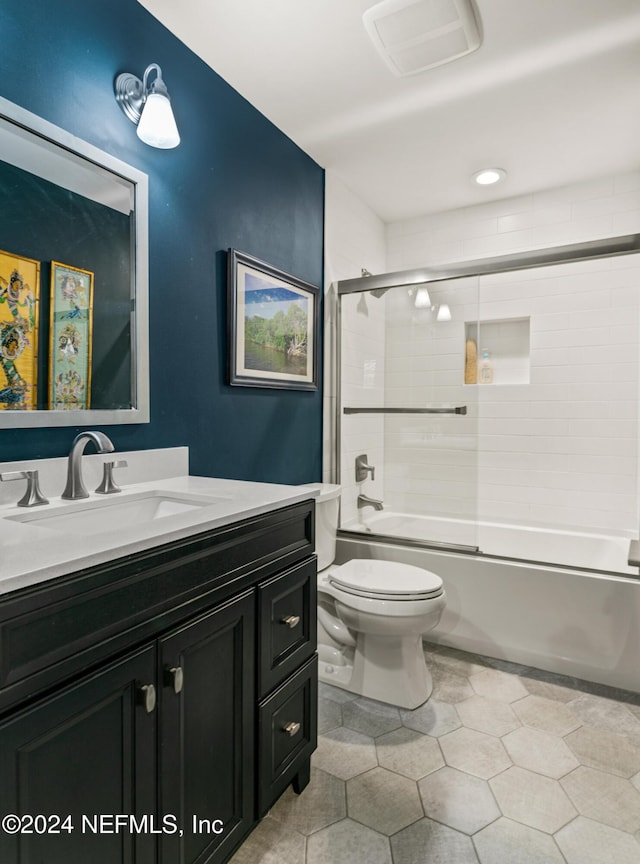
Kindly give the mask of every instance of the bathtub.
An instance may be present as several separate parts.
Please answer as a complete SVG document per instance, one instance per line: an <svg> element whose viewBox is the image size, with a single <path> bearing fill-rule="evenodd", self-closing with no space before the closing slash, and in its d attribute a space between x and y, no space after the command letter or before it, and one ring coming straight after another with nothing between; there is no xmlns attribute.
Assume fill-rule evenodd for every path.
<svg viewBox="0 0 640 864"><path fill-rule="evenodd" d="M578 532L549 532L542 529L485 523L475 525L458 520L448 520L381 512L340 532L336 553L336 564L354 558L397 560L437 572L446 584L447 606L438 627L430 633L430 641L606 685L640 693L640 585L637 568L627 567L629 538L590 535ZM423 542L460 544L462 551L423 547ZM546 557L552 564L538 563Z"/></svg>
<svg viewBox="0 0 640 864"><path fill-rule="evenodd" d="M449 519L383 511L367 516L365 520L342 526L350 532L369 533L395 541L399 539L433 545L452 544L472 553L488 554L496 557L563 565L572 568L585 569L617 575L621 574L638 577L638 568L630 568L627 563L631 536L594 534L575 531L553 531L547 528L528 527L503 523L477 522L459 519Z"/></svg>

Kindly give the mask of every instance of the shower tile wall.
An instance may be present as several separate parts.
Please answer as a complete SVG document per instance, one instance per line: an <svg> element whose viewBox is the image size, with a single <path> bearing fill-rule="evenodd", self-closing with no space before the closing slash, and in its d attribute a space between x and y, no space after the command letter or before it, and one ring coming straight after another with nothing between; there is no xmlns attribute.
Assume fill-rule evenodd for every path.
<svg viewBox="0 0 640 864"><path fill-rule="evenodd" d="M392 223L387 226L387 268L390 272L424 266L429 263L452 262L591 240L603 237L623 235L640 231L640 171L586 183L551 189L513 198L506 198L479 205Z"/></svg>
<svg viewBox="0 0 640 864"><path fill-rule="evenodd" d="M385 423L385 499L391 509L414 513L517 522L561 528L633 532L637 526L638 369L640 278L640 256L559 266L480 278L479 305L472 307L469 284L448 283L447 294L453 321L439 324L430 310L407 310L389 321L386 330L386 404L468 404L467 417L387 417ZM529 328L529 381L511 384L506 364L489 337L483 338L482 321L525 322ZM478 308L480 319L479 349L486 348L492 353L494 384L464 386L465 322L473 321Z"/></svg>
<svg viewBox="0 0 640 864"><path fill-rule="evenodd" d="M452 306L452 322L419 326L415 314L403 328L394 323L387 327L387 404L425 396L425 372L435 353L440 358L433 374L443 403L464 393L470 416L426 421L417 418L387 417L385 424L385 501L390 508L412 512L522 521L564 528L629 532L637 531L638 368L640 272L637 256L627 258L481 278L479 286L480 316L484 321L525 320L530 328L529 383L500 383L501 369L495 364L495 381L491 386L462 387L465 327ZM388 270L408 269L433 262L463 260L640 231L640 174L632 174L393 224L387 227ZM469 447L469 436L478 431L477 453ZM466 494L477 479L477 498Z"/></svg>
<svg viewBox="0 0 640 864"><path fill-rule="evenodd" d="M470 416L438 419L425 433L414 420L402 425L398 418L340 417L343 429L341 479L348 492L343 504L343 522L357 518L354 458L365 451L376 468L376 484L368 480L359 488L374 497L384 497L386 509L404 509L402 477L424 490L427 479L430 493L445 511L483 518L510 518L578 526L627 531L637 530L635 452L638 387L635 381L638 343L624 342L637 326L637 314L629 315L640 281L638 270L631 271L629 259L613 262L606 287L597 268L586 265L580 277L538 285L527 301L523 275L482 280L483 318L522 317L531 326L529 385L462 388ZM640 172L422 217L387 225L385 251L382 222L329 171L327 175L326 283L358 276L362 266L376 273L594 239L640 231ZM351 361L361 339L369 344L343 379L343 404L363 396L375 362L378 375L384 367L388 385L387 401L410 398L406 365L409 346L406 332L392 349L397 355L383 360L386 335L377 334L377 352L371 344L371 319L362 313L347 336ZM448 354L443 351L437 363L453 365L441 369L442 397L459 395L445 389L461 376L460 334L454 313L449 329ZM325 373L325 481L333 479L331 419L336 402L336 388L326 389L330 377ZM405 427L411 439L411 459L391 464L388 456L400 441ZM438 452L436 465L433 458L435 436L446 433L455 446ZM376 301L367 298L367 311L376 316L390 302L391 292ZM466 493L470 484L476 485L480 495L473 501ZM487 444L475 452L470 445L473 437ZM420 359L416 354L414 378L421 380ZM598 340L593 348L579 344L583 338ZM581 373L589 366L590 385ZM433 501L421 501L433 513ZM330 344L325 346L325 358L330 358Z"/></svg>
<svg viewBox="0 0 640 864"><path fill-rule="evenodd" d="M413 289L397 288L385 295L387 313L385 337L385 397L387 406L445 408L467 406L468 416L448 415L385 415L385 505L391 510L409 513L476 518L478 474L478 413L476 407L478 389L464 386L465 321L476 321L478 310L478 281L476 277L428 286L430 300L434 307L446 302L451 312L451 321L438 322L432 308L415 308ZM464 537L462 542L473 543L474 537Z"/></svg>

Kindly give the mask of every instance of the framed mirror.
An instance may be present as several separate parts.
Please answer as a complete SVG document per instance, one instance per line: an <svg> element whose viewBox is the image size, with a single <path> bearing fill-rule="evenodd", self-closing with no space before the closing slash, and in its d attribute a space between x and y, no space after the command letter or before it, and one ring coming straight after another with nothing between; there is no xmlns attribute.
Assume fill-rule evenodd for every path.
<svg viewBox="0 0 640 864"><path fill-rule="evenodd" d="M0 287L0 428L46 427L149 422L148 295L148 175L0 97Z"/></svg>

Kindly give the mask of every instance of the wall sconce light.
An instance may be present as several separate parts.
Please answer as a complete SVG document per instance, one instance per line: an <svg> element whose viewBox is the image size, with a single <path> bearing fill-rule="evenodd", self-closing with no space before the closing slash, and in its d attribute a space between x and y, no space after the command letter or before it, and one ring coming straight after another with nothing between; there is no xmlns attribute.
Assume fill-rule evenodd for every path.
<svg viewBox="0 0 640 864"><path fill-rule="evenodd" d="M162 71L158 64L153 63L146 68L142 81L131 73L122 73L117 76L114 87L117 101L126 115L137 127L137 135L145 143L156 148L167 149L176 147L181 141L172 109L168 92L162 77ZM156 78L149 84L149 75L155 71Z"/></svg>

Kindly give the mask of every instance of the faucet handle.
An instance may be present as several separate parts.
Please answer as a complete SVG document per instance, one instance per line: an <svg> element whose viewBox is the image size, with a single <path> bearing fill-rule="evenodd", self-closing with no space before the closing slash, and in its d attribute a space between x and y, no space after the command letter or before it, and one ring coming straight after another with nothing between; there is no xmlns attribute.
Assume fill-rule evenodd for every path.
<svg viewBox="0 0 640 864"><path fill-rule="evenodd" d="M43 495L39 487L39 474L38 470L26 470L24 471L0 473L0 481L10 481L22 479L27 479L27 488L23 497L17 502L17 506L24 507L30 507L48 504L50 503Z"/></svg>
<svg viewBox="0 0 640 864"><path fill-rule="evenodd" d="M117 461L108 461L103 464L103 477L100 485L96 488L95 492L101 494L110 494L120 492L121 490L113 480L113 470L116 468L121 468L128 467L128 464L126 460L121 460Z"/></svg>
<svg viewBox="0 0 640 864"><path fill-rule="evenodd" d="M375 466L369 465L368 462L368 457L365 453L356 457L355 466L355 473L356 481L359 482L365 481L369 472L371 475L371 479L375 480Z"/></svg>

